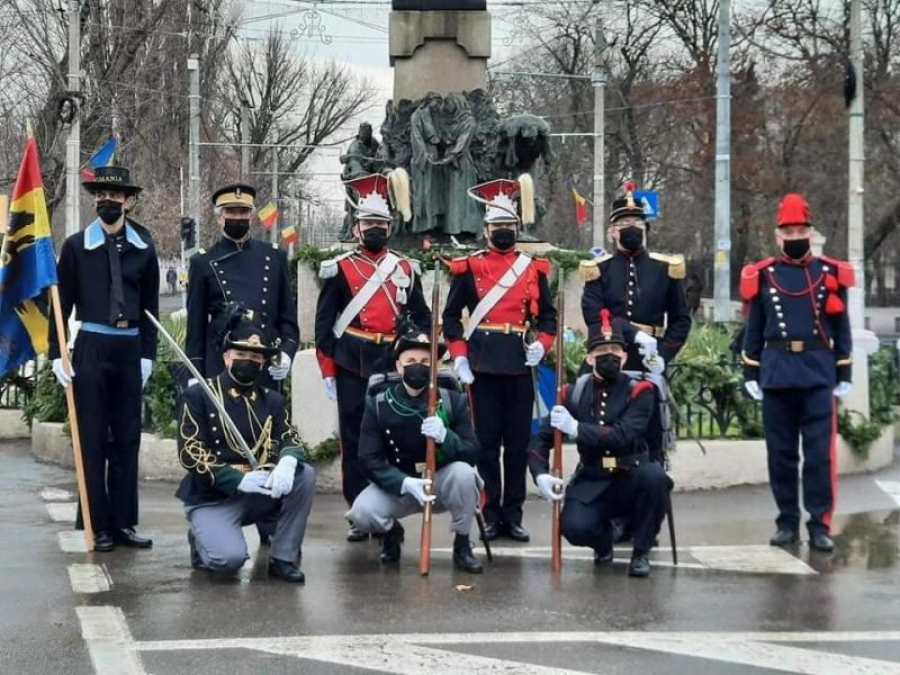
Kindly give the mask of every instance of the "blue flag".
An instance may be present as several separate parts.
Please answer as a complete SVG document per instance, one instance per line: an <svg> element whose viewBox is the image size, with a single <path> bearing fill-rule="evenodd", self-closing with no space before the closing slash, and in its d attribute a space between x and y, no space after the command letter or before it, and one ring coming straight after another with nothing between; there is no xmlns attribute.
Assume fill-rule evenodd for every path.
<svg viewBox="0 0 900 675"><path fill-rule="evenodd" d="M111 136L107 142L102 146L91 156L90 161L91 166L94 168L104 167L110 165L114 157L117 147L117 142L115 138Z"/></svg>

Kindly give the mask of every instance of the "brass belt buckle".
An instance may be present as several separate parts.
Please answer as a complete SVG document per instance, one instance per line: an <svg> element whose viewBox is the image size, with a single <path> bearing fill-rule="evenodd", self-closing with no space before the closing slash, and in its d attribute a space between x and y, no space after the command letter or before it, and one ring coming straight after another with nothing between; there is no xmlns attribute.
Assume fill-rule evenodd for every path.
<svg viewBox="0 0 900 675"><path fill-rule="evenodd" d="M118 328L128 328L128 324L129 324L128 320L117 320L115 326Z"/></svg>
<svg viewBox="0 0 900 675"><path fill-rule="evenodd" d="M506 336L512 333L512 326L509 322L504 324L503 332Z"/></svg>
<svg viewBox="0 0 900 675"><path fill-rule="evenodd" d="M804 350L804 342L801 340L793 340L789 342L789 351L792 353L802 353Z"/></svg>
<svg viewBox="0 0 900 675"><path fill-rule="evenodd" d="M382 343L384 335L383 333L376 333L375 336L373 340L376 345L380 345Z"/></svg>
<svg viewBox="0 0 900 675"><path fill-rule="evenodd" d="M617 468L617 461L615 457L603 457L601 460L601 465L603 469L613 469Z"/></svg>

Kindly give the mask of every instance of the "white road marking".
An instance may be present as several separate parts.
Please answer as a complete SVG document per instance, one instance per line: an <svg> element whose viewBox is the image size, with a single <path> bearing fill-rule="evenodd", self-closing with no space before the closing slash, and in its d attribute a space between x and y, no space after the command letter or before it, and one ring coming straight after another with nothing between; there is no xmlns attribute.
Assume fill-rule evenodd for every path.
<svg viewBox="0 0 900 675"><path fill-rule="evenodd" d="M60 548L64 552L87 552L87 545L83 531L69 530L57 532L57 536Z"/></svg>
<svg viewBox="0 0 900 675"><path fill-rule="evenodd" d="M76 502L61 503L55 502L50 502L45 505L51 519L58 522L74 522L76 518Z"/></svg>
<svg viewBox="0 0 900 675"><path fill-rule="evenodd" d="M900 507L900 481L875 480L876 485L884 492Z"/></svg>
<svg viewBox="0 0 900 675"><path fill-rule="evenodd" d="M76 607L76 612L80 621L83 638L87 644L96 675L146 675L123 613L120 608L109 606Z"/></svg>
<svg viewBox="0 0 900 675"><path fill-rule="evenodd" d="M72 501L75 497L72 492L63 489L48 487L42 490L40 495L42 500L52 502Z"/></svg>
<svg viewBox="0 0 900 675"><path fill-rule="evenodd" d="M94 564L73 564L68 566L68 572L73 590L77 593L96 593L109 591L112 583L110 578L106 570L103 566Z"/></svg>
<svg viewBox="0 0 900 675"><path fill-rule="evenodd" d="M761 574L816 575L816 571L804 562L783 549L766 545L748 545L744 546L704 546L682 547L678 549L680 561L676 567L672 562L670 550L664 546L655 550L650 564L655 567L671 567L679 569L713 570L742 573ZM492 547L492 553L497 556L550 559L550 547ZM563 560L593 560L593 552L586 548L563 546ZM630 548L615 548L616 552L625 554L614 558L613 564L628 564L630 560ZM453 549L433 549L433 553L449 554ZM684 560L689 556L695 560Z"/></svg>
<svg viewBox="0 0 900 675"><path fill-rule="evenodd" d="M230 649L239 648L389 673L409 675L427 675L434 672L435 663L439 663L442 675L470 675L475 672L497 675L533 673L540 675L583 675L584 671L548 667L472 655L441 649L442 645L524 644L593 644L671 654L806 675L834 675L852 672L873 675L896 675L900 670L899 662L798 647L798 644L900 641L900 631L846 632L624 632L534 632L434 634L398 634L154 641L136 642L136 651L184 651Z"/></svg>

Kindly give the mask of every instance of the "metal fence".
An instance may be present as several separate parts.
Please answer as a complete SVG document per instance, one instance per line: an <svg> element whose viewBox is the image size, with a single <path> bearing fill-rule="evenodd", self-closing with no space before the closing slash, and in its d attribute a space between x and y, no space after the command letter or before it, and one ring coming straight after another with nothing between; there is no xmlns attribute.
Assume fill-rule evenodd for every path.
<svg viewBox="0 0 900 675"><path fill-rule="evenodd" d="M15 371L8 374L0 379L0 409L21 409L34 393L36 382L36 362L27 362Z"/></svg>

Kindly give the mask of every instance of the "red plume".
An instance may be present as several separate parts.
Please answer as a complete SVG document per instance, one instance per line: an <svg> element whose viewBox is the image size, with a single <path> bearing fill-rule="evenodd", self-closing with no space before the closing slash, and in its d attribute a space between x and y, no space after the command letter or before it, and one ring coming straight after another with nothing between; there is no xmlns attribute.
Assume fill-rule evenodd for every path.
<svg viewBox="0 0 900 675"><path fill-rule="evenodd" d="M830 293L835 293L838 289L838 282L837 278L833 275L827 274L829 275L825 275L824 283L825 287Z"/></svg>
<svg viewBox="0 0 900 675"><path fill-rule="evenodd" d="M606 335L610 335L612 333L612 329L610 321L610 311L605 308L600 310L601 326L601 330L602 334Z"/></svg>
<svg viewBox="0 0 900 675"><path fill-rule="evenodd" d="M633 192L636 188L635 183L632 181L627 181L624 186L627 193L628 192Z"/></svg>
<svg viewBox="0 0 900 675"><path fill-rule="evenodd" d="M831 315L835 315L843 313L845 310L845 304L837 294L830 293L826 299L825 308L826 314Z"/></svg>

